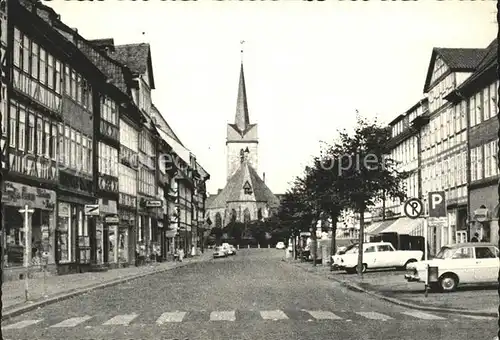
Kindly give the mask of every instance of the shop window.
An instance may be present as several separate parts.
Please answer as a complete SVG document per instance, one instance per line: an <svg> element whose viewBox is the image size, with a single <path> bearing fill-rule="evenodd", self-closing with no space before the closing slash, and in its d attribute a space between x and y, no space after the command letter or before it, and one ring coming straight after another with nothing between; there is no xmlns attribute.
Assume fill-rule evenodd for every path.
<svg viewBox="0 0 500 340"><path fill-rule="evenodd" d="M72 257L72 227L71 212L71 208L70 204L66 203L59 203L58 210L57 238L57 252L58 258L60 263L70 262Z"/></svg>

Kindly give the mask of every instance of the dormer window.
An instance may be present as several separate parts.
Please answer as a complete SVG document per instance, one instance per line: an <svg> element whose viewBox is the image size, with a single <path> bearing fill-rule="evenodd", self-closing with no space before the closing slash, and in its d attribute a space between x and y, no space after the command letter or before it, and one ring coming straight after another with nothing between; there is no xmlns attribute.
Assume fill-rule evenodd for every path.
<svg viewBox="0 0 500 340"><path fill-rule="evenodd" d="M245 194L250 195L253 193L252 190L252 188L249 182L247 181L246 181L243 187L244 191Z"/></svg>

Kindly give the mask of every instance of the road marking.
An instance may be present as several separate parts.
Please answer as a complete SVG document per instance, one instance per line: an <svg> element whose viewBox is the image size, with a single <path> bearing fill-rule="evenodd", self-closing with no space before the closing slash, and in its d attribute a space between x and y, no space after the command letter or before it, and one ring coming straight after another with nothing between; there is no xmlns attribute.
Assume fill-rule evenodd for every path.
<svg viewBox="0 0 500 340"><path fill-rule="evenodd" d="M44 319L41 319L37 320L25 320L12 324L9 325L1 328L4 330L15 329L21 329L26 327L32 325L36 324L42 321Z"/></svg>
<svg viewBox="0 0 500 340"><path fill-rule="evenodd" d="M313 318L317 319L338 320L343 319L331 312L327 311L307 311Z"/></svg>
<svg viewBox="0 0 500 340"><path fill-rule="evenodd" d="M212 311L210 315L210 321L234 321L236 320L235 311Z"/></svg>
<svg viewBox="0 0 500 340"><path fill-rule="evenodd" d="M137 314L130 314L126 315L118 315L109 320L102 324L105 325L127 325L132 321L139 315Z"/></svg>
<svg viewBox="0 0 500 340"><path fill-rule="evenodd" d="M497 318L493 317L483 316L467 315L461 315L464 317L477 320L497 320Z"/></svg>
<svg viewBox="0 0 500 340"><path fill-rule="evenodd" d="M394 319L391 317L380 313L374 312L356 312L356 314L358 314L366 318L374 320L387 320Z"/></svg>
<svg viewBox="0 0 500 340"><path fill-rule="evenodd" d="M156 322L159 326L160 325L164 323L175 322L182 322L186 314L186 312L165 312L167 313L163 313L157 320Z"/></svg>
<svg viewBox="0 0 500 340"><path fill-rule="evenodd" d="M260 313L261 317L265 320L281 320L288 319L288 317L283 311L279 310L274 310L276 311L260 311Z"/></svg>
<svg viewBox="0 0 500 340"><path fill-rule="evenodd" d="M91 316L84 316L82 317L76 317L65 320L57 324L50 326L52 328L56 328L73 327L86 321L92 318Z"/></svg>
<svg viewBox="0 0 500 340"><path fill-rule="evenodd" d="M403 314L417 318L427 320L444 320L445 318L435 315L422 312L418 311L408 311L406 312L402 312L402 314Z"/></svg>

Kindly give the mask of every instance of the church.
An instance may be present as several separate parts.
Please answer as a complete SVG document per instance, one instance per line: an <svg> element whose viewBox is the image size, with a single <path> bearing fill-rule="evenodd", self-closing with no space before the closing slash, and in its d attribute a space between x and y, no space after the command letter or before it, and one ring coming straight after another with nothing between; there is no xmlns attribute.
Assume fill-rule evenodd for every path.
<svg viewBox="0 0 500 340"><path fill-rule="evenodd" d="M258 173L258 136L257 123L250 124L243 65L243 60L241 64L237 102L234 124L227 124L226 154L227 160L227 179L224 189L219 189L218 195L211 195L207 200L207 213L209 218L213 223L212 227L226 227L231 221L244 222L262 220L270 216L279 206L279 200L265 184L265 173L260 177Z"/></svg>

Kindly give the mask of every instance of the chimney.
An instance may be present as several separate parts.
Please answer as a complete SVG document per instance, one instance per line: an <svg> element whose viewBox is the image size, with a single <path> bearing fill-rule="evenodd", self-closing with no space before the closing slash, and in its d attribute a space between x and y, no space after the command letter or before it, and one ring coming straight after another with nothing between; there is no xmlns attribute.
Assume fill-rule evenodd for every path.
<svg viewBox="0 0 500 340"><path fill-rule="evenodd" d="M217 195L221 193L223 189L218 189Z"/></svg>
<svg viewBox="0 0 500 340"><path fill-rule="evenodd" d="M265 182L265 172L263 172L263 177L262 177L264 184Z"/></svg>

